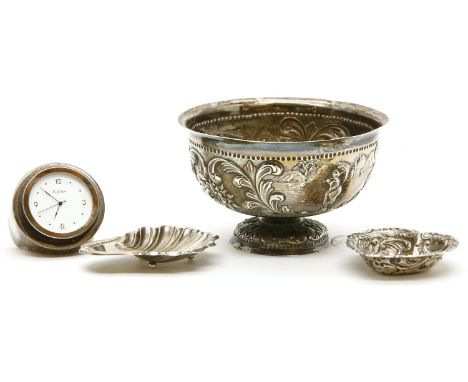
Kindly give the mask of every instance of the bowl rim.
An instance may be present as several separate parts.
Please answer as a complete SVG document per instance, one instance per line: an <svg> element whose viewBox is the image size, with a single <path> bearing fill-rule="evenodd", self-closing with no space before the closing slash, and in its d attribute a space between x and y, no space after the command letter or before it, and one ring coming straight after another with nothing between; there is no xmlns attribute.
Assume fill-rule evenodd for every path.
<svg viewBox="0 0 468 382"><path fill-rule="evenodd" d="M342 141L349 138L369 136L373 134L387 123L389 119L387 115L375 109L355 103L315 98L279 97L259 97L257 98L240 98L214 102L201 104L188 109L179 115L178 120L179 124L194 134L203 137L211 138L217 140L226 140L247 143L266 143L282 145L292 145L297 144ZM203 133L193 130L187 126L187 122L191 119L198 116L226 108L245 105L246 104L251 104L255 106L278 104L289 105L326 107L366 117L372 119L380 125L371 131L345 138L336 138L324 140L298 141L291 142L279 141L268 141L250 140Z"/></svg>

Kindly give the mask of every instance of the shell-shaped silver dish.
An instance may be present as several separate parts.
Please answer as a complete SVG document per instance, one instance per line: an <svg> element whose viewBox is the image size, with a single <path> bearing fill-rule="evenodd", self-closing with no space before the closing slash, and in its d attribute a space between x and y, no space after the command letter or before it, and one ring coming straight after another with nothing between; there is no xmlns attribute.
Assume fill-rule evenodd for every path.
<svg viewBox="0 0 468 382"><path fill-rule="evenodd" d="M157 263L171 262L186 259L192 260L196 255L209 247L214 246L219 236L203 232L199 230L190 228L181 228L163 225L159 227L142 227L134 231L129 232L121 236L110 239L90 242L83 245L80 250L80 253L94 255L131 255L148 262L149 267L155 267Z"/></svg>
<svg viewBox="0 0 468 382"><path fill-rule="evenodd" d="M364 232L347 235L346 245L357 252L373 270L379 273L390 275L399 275L417 273L425 271L437 264L442 257L444 253L454 249L458 246L458 242L453 236L435 233L421 233L415 230L395 228L385 228L383 229L372 229Z"/></svg>

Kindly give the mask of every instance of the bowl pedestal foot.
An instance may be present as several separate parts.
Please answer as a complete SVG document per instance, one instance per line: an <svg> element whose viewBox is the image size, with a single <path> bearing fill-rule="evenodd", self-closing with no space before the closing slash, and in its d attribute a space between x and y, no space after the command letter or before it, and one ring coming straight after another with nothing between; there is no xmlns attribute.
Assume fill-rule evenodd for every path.
<svg viewBox="0 0 468 382"><path fill-rule="evenodd" d="M231 242L235 248L248 252L269 255L295 255L311 253L320 251L328 247L328 232L326 227L321 223L314 220L303 218L270 218L255 217L242 221L236 228Z"/></svg>

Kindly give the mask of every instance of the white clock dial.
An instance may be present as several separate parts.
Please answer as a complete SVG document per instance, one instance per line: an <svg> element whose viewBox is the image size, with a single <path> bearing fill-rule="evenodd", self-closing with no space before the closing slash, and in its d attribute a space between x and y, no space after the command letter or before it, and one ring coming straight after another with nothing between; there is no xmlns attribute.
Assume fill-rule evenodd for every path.
<svg viewBox="0 0 468 382"><path fill-rule="evenodd" d="M51 232L65 234L75 231L86 225L92 215L93 207L93 199L90 191L84 182L78 178L66 172L53 172L40 177L31 189L28 202L31 215L38 225Z"/></svg>

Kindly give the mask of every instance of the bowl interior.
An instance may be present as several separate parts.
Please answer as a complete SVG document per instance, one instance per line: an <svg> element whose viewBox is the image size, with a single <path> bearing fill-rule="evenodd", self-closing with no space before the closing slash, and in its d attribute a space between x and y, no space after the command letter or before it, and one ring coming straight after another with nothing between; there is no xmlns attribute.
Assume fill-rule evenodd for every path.
<svg viewBox="0 0 468 382"><path fill-rule="evenodd" d="M325 141L365 134L381 127L387 120L386 116L372 109L359 105L332 101L305 99L253 99L251 100L234 100L205 105L193 108L181 115L180 120L183 125L195 132L214 136L252 141L267 142L290 142Z"/></svg>

